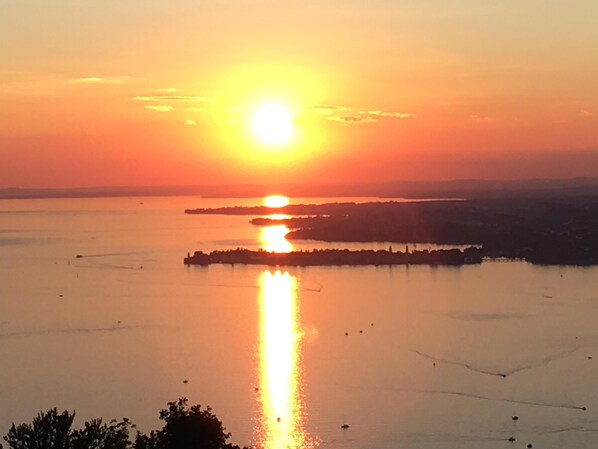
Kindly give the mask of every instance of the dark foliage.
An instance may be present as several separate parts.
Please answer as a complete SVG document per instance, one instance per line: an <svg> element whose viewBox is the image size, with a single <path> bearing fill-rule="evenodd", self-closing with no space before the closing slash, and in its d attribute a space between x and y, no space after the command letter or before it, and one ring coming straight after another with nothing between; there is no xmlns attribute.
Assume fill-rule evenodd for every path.
<svg viewBox="0 0 598 449"><path fill-rule="evenodd" d="M65 411L59 414L56 408L43 413L39 413L33 420L32 424L21 424L17 426L13 424L5 437L10 449L71 449L71 428L75 415Z"/></svg>
<svg viewBox="0 0 598 449"><path fill-rule="evenodd" d="M187 398L181 398L177 401L168 403L168 408L160 411L160 419L165 423L161 430L153 431L146 435L138 432L133 443L130 439L130 431L134 426L126 419L119 422L113 420L108 424L103 423L102 419L93 419L85 423L82 429L72 429L75 414L67 411L60 413L55 408L44 413L40 412L31 424L12 425L8 433L4 438L10 449L240 449L226 442L231 435L225 429L222 423L212 412L211 408L202 409L200 405L188 406Z"/></svg>
<svg viewBox="0 0 598 449"><path fill-rule="evenodd" d="M73 432L71 449L127 449L132 447L129 438L129 431L131 424L125 419L120 422L112 422L108 425L103 423L101 419L94 419L84 424L84 428Z"/></svg>
<svg viewBox="0 0 598 449"><path fill-rule="evenodd" d="M149 437L137 437L137 449L222 449L235 447L225 443L230 436L225 429L222 423L212 412L210 406L202 410L201 405L188 406L186 397L176 401L168 403L168 408L160 411L160 418L164 423L163 430L151 433Z"/></svg>

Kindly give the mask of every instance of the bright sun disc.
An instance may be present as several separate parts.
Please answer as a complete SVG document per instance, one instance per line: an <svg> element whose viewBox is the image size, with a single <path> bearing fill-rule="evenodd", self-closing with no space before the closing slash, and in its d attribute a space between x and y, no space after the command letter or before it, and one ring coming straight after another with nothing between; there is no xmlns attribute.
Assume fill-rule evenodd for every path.
<svg viewBox="0 0 598 449"><path fill-rule="evenodd" d="M294 131L291 114L287 107L281 104L275 103L268 103L259 107L254 113L252 117L252 131L259 141L266 145L275 146L288 142L293 135Z"/></svg>
<svg viewBox="0 0 598 449"><path fill-rule="evenodd" d="M264 206L265 206L269 208L280 208L288 205L289 203L289 198L285 196L281 195L271 195L264 198L263 201Z"/></svg>

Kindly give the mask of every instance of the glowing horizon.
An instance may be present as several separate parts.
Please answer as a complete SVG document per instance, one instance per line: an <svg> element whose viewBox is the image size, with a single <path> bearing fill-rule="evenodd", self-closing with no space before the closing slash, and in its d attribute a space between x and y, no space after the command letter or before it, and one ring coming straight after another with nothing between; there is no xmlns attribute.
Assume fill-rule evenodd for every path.
<svg viewBox="0 0 598 449"><path fill-rule="evenodd" d="M45 0L11 3L0 19L0 37L11 44L0 48L0 159L0 187L60 188L67 187L273 183L337 183L407 180L553 178L598 176L598 86L591 74L597 70L598 32L593 20L598 14L598 2L551 2L539 10L534 4L509 0L494 4L463 0L449 9L441 0L430 0L425 7L414 2L373 0L366 5L355 0L305 6L261 0L255 4L182 0L172 4L141 5L138 1L61 3L49 7Z"/></svg>

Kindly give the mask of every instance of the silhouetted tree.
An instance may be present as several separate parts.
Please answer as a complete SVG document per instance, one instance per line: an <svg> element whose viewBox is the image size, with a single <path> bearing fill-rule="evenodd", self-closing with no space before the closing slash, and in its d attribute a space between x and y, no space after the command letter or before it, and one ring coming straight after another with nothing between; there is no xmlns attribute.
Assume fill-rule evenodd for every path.
<svg viewBox="0 0 598 449"><path fill-rule="evenodd" d="M225 443L231 434L226 431L222 423L212 412L210 406L202 410L201 405L188 406L188 400L184 397L176 401L168 403L168 408L160 411L160 419L165 422L162 430L153 432L148 436L137 435L135 449L238 449L238 447Z"/></svg>
<svg viewBox="0 0 598 449"><path fill-rule="evenodd" d="M112 422L108 425L102 423L102 419L94 419L85 423L83 429L77 430L71 429L75 414L65 411L59 414L55 408L44 413L40 412L31 424L12 425L8 433L4 438L7 442L10 449L128 449L133 447L129 439L129 429L131 425L127 419L120 422Z"/></svg>
<svg viewBox="0 0 598 449"><path fill-rule="evenodd" d="M75 415L65 411L59 414L55 408L43 413L41 412L33 419L32 424L21 424L18 426L12 425L8 433L4 438L8 444L10 449L70 449L71 433L71 426Z"/></svg>
<svg viewBox="0 0 598 449"><path fill-rule="evenodd" d="M31 424L12 425L8 433L4 438L8 444L9 449L241 449L226 442L230 435L225 429L222 423L212 412L210 406L203 410L200 405L188 406L187 398L181 398L176 401L168 403L168 408L161 410L159 415L164 424L162 430L152 431L147 435L137 432L134 444L130 439L130 430L134 427L126 418L119 422L113 421L105 425L101 419L93 419L84 423L83 429L75 430L71 429L75 414L65 411L59 414L56 407L44 413L40 412L33 420Z"/></svg>
<svg viewBox="0 0 598 449"><path fill-rule="evenodd" d="M101 419L94 419L85 423L83 429L73 431L71 449L128 449L132 447L129 437L129 429L131 425L127 418L120 422L113 421L108 425L103 423Z"/></svg>
<svg viewBox="0 0 598 449"><path fill-rule="evenodd" d="M139 433L137 434L134 447L136 449L158 449L156 432L152 431L149 436Z"/></svg>

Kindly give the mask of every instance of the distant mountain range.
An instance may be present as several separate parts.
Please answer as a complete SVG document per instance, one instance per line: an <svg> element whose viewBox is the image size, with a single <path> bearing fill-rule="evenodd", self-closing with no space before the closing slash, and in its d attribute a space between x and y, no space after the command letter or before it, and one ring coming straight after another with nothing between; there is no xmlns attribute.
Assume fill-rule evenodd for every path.
<svg viewBox="0 0 598 449"><path fill-rule="evenodd" d="M489 198L512 197L550 197L598 195L598 178L571 178L565 179L499 180L462 180L440 181L396 181L392 182L318 185L283 184L273 185L246 184L213 186L205 185L183 186L125 186L70 188L36 189L15 187L0 189L0 199L70 198L114 197L137 196L162 196L193 195L207 197L236 198L261 197L275 193L295 197L354 197L407 198L419 199L424 198Z"/></svg>

